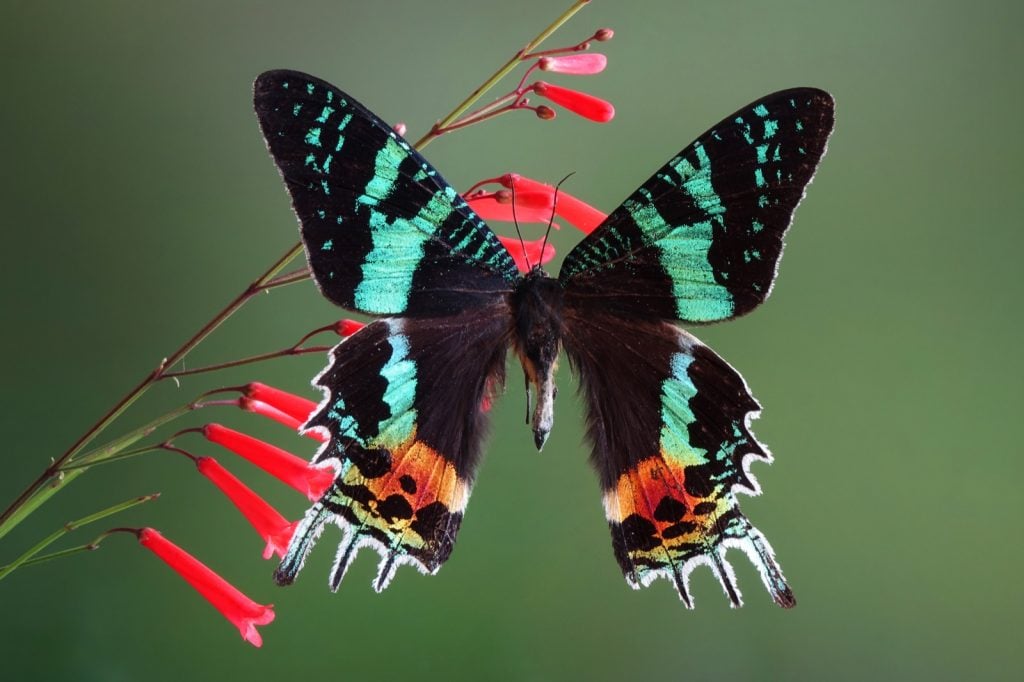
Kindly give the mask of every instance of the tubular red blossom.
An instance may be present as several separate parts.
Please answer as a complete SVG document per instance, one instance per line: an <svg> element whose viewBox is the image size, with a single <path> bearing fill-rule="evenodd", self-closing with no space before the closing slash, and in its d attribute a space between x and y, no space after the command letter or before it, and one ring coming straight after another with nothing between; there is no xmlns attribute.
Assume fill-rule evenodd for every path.
<svg viewBox="0 0 1024 682"><path fill-rule="evenodd" d="M552 218L552 205L550 201L546 205L526 205L520 201L520 193L517 192L514 215L512 204L504 202L494 195L489 195L466 200L467 202L478 216L485 220L492 221L510 221L517 220L521 223L539 223L546 224Z"/></svg>
<svg viewBox="0 0 1024 682"><path fill-rule="evenodd" d="M556 200L555 213L587 235L591 232L607 218L606 214L573 196L559 189Z"/></svg>
<svg viewBox="0 0 1024 682"><path fill-rule="evenodd" d="M239 405L243 410L263 416L296 430L300 427L303 422L288 414L262 401L242 396L239 401Z"/></svg>
<svg viewBox="0 0 1024 682"><path fill-rule="evenodd" d="M365 326L365 324L348 318L338 321L334 328L335 333L339 336L343 337L347 337L354 334Z"/></svg>
<svg viewBox="0 0 1024 682"><path fill-rule="evenodd" d="M540 190L532 189L521 190L517 189L514 195L514 199L517 209L521 206L536 208L545 210L548 214L547 218L551 218L551 211L554 206L554 188L549 186L545 186Z"/></svg>
<svg viewBox="0 0 1024 682"><path fill-rule="evenodd" d="M198 470L224 493L245 517L267 544L262 555L265 560L276 554L283 558L296 527L300 521L290 522L268 503L218 463L215 459L208 457L199 457L194 461Z"/></svg>
<svg viewBox="0 0 1024 682"><path fill-rule="evenodd" d="M550 243L544 244L544 239L520 242L519 237L507 237L499 236L498 238L509 252L519 270L524 273L528 272L531 266L542 265L550 261L555 256L555 249ZM542 244L544 247L543 254L541 250Z"/></svg>
<svg viewBox="0 0 1024 682"><path fill-rule="evenodd" d="M270 419L284 425L297 432L305 422L290 415L262 401L256 400L243 396L239 400L239 406L244 410ZM312 429L301 433L305 436L320 442L325 442L329 439L320 429Z"/></svg>
<svg viewBox="0 0 1024 682"><path fill-rule="evenodd" d="M539 68L544 71L578 75L589 75L599 73L605 69L607 64L607 59L604 54L596 53L583 53L559 56L542 57L539 61Z"/></svg>
<svg viewBox="0 0 1024 682"><path fill-rule="evenodd" d="M144 528L137 532L139 543L151 551L173 569L229 621L237 627L243 639L257 647L262 646L262 637L256 629L256 625L266 625L273 621L275 616L272 605L264 605L256 603L194 557L163 537L159 532L151 528Z"/></svg>
<svg viewBox="0 0 1024 682"><path fill-rule="evenodd" d="M318 501L334 481L335 473L334 468L322 466L312 466L302 459L281 449L252 437L218 424L212 423L203 427L202 432L207 439L239 455L306 496L312 501Z"/></svg>
<svg viewBox="0 0 1024 682"><path fill-rule="evenodd" d="M613 104L589 94L547 83L543 81L538 81L531 86L537 94L548 99L580 116L596 122L605 123L611 120L614 116L614 109Z"/></svg>
<svg viewBox="0 0 1024 682"><path fill-rule="evenodd" d="M266 403L279 410L289 415L299 422L304 423L316 408L317 404L312 401L261 383L254 382L247 385L244 393L246 397Z"/></svg>
<svg viewBox="0 0 1024 682"><path fill-rule="evenodd" d="M559 189L557 193L557 205L554 212L587 235L606 219L607 215L563 190ZM511 188L515 186L517 202L520 196L528 198L535 197L546 197L549 212L555 200L555 187L514 173L502 175L499 181L503 186Z"/></svg>

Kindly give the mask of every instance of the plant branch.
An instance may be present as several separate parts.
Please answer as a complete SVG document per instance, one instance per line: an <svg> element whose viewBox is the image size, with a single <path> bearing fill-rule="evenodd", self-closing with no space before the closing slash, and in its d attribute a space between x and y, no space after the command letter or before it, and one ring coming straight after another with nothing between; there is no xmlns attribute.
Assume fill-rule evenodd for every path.
<svg viewBox="0 0 1024 682"><path fill-rule="evenodd" d="M421 150L442 133L440 131L450 127L452 123L467 111L489 90L498 82L512 71L522 60L570 19L584 6L589 3L589 0L577 0L551 24L512 57L445 117L435 124L427 134L422 137L413 145L417 150Z"/></svg>
<svg viewBox="0 0 1024 682"><path fill-rule="evenodd" d="M159 498L159 493L131 499L109 507L77 520L68 523L45 538L32 547L10 564L0 568L0 581L18 568L23 565L52 543L80 527L113 515L138 505Z"/></svg>
<svg viewBox="0 0 1024 682"><path fill-rule="evenodd" d="M29 485L0 516L0 539L15 525L15 514L51 479L59 474L62 466L116 419L154 384L158 382L171 367L181 360L218 327L249 300L265 288L267 284L302 251L302 243L293 246L262 275L253 282L197 332L161 363L90 428L67 450L47 467L36 480ZM17 523L28 514L17 514ZM78 469L75 473L80 475L85 469ZM52 488L48 498L57 488ZM70 481L64 479L63 485Z"/></svg>

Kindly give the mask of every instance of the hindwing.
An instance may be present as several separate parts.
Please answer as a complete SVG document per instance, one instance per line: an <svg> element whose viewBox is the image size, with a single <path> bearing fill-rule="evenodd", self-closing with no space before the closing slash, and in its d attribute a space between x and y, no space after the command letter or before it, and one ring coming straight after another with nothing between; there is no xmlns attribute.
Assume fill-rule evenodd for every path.
<svg viewBox="0 0 1024 682"><path fill-rule="evenodd" d="M292 71L270 71L259 76L254 85L254 105L267 145L285 181L300 221L307 259L322 294L340 306L369 314L426 317L444 315L487 303L498 294L508 291L519 277L513 259L494 234L431 165L399 135L351 97L318 78Z"/></svg>
<svg viewBox="0 0 1024 682"><path fill-rule="evenodd" d="M594 305L627 317L651 317L697 323L723 320L746 313L764 301L770 292L783 246L783 236L825 150L833 124L833 100L827 92L802 87L768 95L721 121L663 166L566 257L559 275L570 297L591 299Z"/></svg>
<svg viewBox="0 0 1024 682"><path fill-rule="evenodd" d="M329 582L336 590L360 547L370 546L382 556L374 586L379 591L386 587L399 564L412 564L425 573L435 573L450 555L471 488L487 420L481 405L495 387L503 383L508 333L508 310L498 305L442 319L390 318L373 322L334 348L331 363L315 381L324 391L326 397L305 427L325 430L331 438L312 461L336 465L336 482L308 512L296 532L276 575L279 584L291 583L327 521L338 523L344 534Z"/></svg>
<svg viewBox="0 0 1024 682"><path fill-rule="evenodd" d="M741 605L741 595L725 553L730 546L742 549L758 569L767 589L778 604L788 608L796 603L765 538L740 511L736 493L757 494L760 489L747 467L754 458L770 462L770 455L748 429L759 408L739 374L722 359L688 333L662 321L626 321L617 315L567 308L565 346L570 361L579 376L587 410L588 434L603 490L606 515L611 530L614 553L630 586L639 589L660 576L671 580L684 604L693 607L688 587L690 573L698 564L709 564L733 605Z"/></svg>

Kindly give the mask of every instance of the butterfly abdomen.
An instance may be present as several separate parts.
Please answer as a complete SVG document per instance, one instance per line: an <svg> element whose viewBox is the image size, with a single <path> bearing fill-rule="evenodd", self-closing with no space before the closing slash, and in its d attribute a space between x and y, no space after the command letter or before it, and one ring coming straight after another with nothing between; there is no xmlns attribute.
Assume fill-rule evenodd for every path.
<svg viewBox="0 0 1024 682"><path fill-rule="evenodd" d="M553 424L553 401L555 396L554 373L557 358L561 345L563 326L562 312L563 304L563 286L559 281L550 277L537 266L523 278L512 294L510 302L512 310L514 329L514 347L523 366L528 389L532 385L536 393L537 403L533 418L533 427L536 447L541 450Z"/></svg>

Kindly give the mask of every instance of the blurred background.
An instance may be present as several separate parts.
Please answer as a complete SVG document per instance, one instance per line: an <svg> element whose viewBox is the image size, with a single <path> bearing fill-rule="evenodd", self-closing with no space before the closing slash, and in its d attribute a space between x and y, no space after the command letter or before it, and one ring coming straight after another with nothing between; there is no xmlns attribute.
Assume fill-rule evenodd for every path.
<svg viewBox="0 0 1024 682"><path fill-rule="evenodd" d="M384 595L371 591L377 557L361 554L337 595L325 588L339 533L328 529L295 587L277 589L255 533L184 458L159 453L90 471L0 542L3 564L62 524L134 495L160 491L163 497L106 524L156 526L258 600L276 604L277 618L257 651L171 572L126 536L111 538L99 551L18 571L0 583L0 659L9 680L350 679L381 678L543 680L566 679L1018 679L1022 669L1021 402L1022 104L1023 4L1011 2L744 3L596 0L544 47L572 44L604 25L615 30L602 76L549 78L613 101L615 121L601 126L563 112L550 123L517 114L438 140L426 155L458 189L509 170L554 182L575 170L566 189L607 212L698 133L759 95L794 85L822 86L837 97L837 127L828 155L795 220L773 298L754 315L696 333L742 372L765 409L755 431L776 455L775 465L753 465L765 495L743 499L743 509L772 542L800 603L792 612L776 608L742 554L732 557L748 605L734 612L706 568L693 575L697 611L687 612L664 580L638 593L627 588L612 554L595 477L587 466L579 406L565 370L552 440L539 455L525 426L517 371L495 413L494 434L453 557L434 578L403 567ZM404 121L415 140L570 2L109 2L73 3L5 1L0 22L0 201L4 262L0 269L3 466L2 507L133 385L297 240L295 219L251 113L251 82L263 69L302 69L336 83L389 121ZM307 282L260 297L186 360L196 366L288 346L306 331L341 317ZM118 423L127 430L211 387L259 380L316 398L308 383L324 358L307 355L157 387ZM197 454L212 454L295 519L305 502L249 465L197 440L181 440ZM219 421L309 456L311 444L257 418L221 407L192 416L180 426ZM567 226L552 238L561 258L581 235ZM67 546L91 541L102 523L67 538Z"/></svg>

